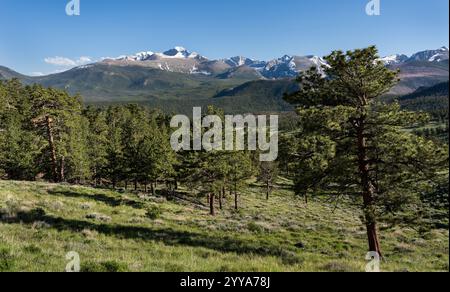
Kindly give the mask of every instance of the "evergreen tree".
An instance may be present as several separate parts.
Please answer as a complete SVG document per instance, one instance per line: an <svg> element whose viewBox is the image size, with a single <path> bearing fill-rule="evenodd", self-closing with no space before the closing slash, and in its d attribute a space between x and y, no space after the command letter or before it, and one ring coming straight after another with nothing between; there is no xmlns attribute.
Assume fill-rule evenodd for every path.
<svg viewBox="0 0 450 292"><path fill-rule="evenodd" d="M261 162L260 165L259 170L258 181L262 182L263 183L266 190L266 199L269 200L271 193L275 183L278 176L278 163L274 162Z"/></svg>
<svg viewBox="0 0 450 292"><path fill-rule="evenodd" d="M46 89L39 85L34 85L28 89L32 104L32 121L35 126L37 134L48 141L47 151L42 154L50 160L50 176L54 182L59 182L68 180L79 181L89 176L89 163L85 148L87 130L85 121L81 114L82 110L82 104L80 96L71 96L63 91L50 88Z"/></svg>
<svg viewBox="0 0 450 292"><path fill-rule="evenodd" d="M387 105L379 102L379 97L389 91L398 81L397 72L389 70L380 62L376 47L370 47L365 49L346 52L337 51L326 57L328 65L323 67L326 78L314 68L299 77L301 90L285 97L287 101L299 107L298 111L301 121L301 131L297 157L299 167L296 188L297 192L315 191L335 196L344 195L351 195L361 199L370 251L381 253L377 224L384 213L397 214L409 207L416 208L421 191L432 183L432 179L440 174L439 170L448 169L448 150L437 146L431 142L404 131L405 127L413 126L426 121L426 115L401 111L398 104Z"/></svg>
<svg viewBox="0 0 450 292"><path fill-rule="evenodd" d="M32 109L28 92L20 83L18 80L14 79L6 82L0 82L0 173L4 172L9 179L14 179L33 180L39 172L38 161L39 155L43 146L43 141L33 132L33 128L31 122L31 111Z"/></svg>
<svg viewBox="0 0 450 292"><path fill-rule="evenodd" d="M254 166L250 153L243 151L234 151L228 156L227 163L230 168L229 176L230 188L234 194L234 209L237 210L239 209L239 198L240 194L239 190L246 186L246 181L253 176Z"/></svg>
<svg viewBox="0 0 450 292"><path fill-rule="evenodd" d="M107 108L106 117L108 127L107 132L106 157L107 160L105 168L105 174L111 183L113 188L116 188L118 183L125 178L127 184L127 172L125 160L124 145L122 140L123 134L123 126L128 115L128 111L124 107L115 106Z"/></svg>
<svg viewBox="0 0 450 292"><path fill-rule="evenodd" d="M87 150L86 148L90 163L90 171L95 184L101 183L102 179L107 178L108 153L107 149L109 141L108 136L107 111L96 108L88 107L83 111L83 116L87 119L88 125Z"/></svg>

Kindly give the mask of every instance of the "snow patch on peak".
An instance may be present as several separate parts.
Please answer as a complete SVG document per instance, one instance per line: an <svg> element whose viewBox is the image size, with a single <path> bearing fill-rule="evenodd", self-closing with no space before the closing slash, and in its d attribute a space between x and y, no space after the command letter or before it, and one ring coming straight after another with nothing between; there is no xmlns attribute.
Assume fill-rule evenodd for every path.
<svg viewBox="0 0 450 292"><path fill-rule="evenodd" d="M246 57L240 56L236 56L228 59L226 59L223 61L232 67L238 67L246 65L248 66L252 65L255 61L252 59Z"/></svg>
<svg viewBox="0 0 450 292"><path fill-rule="evenodd" d="M288 55L284 55L284 56L278 59L277 61L284 62L288 62L292 61L293 57Z"/></svg>
<svg viewBox="0 0 450 292"><path fill-rule="evenodd" d="M104 60L132 61L138 61L136 62L145 61L149 61L163 59L189 59L208 60L204 57L195 52L190 52L182 46L177 46L174 48L169 50L162 53L156 53L152 51L143 51L130 56L125 55L115 58L104 58Z"/></svg>
<svg viewBox="0 0 450 292"><path fill-rule="evenodd" d="M175 48L174 49L180 52L184 52L188 50L187 49L181 46L175 46Z"/></svg>
<svg viewBox="0 0 450 292"><path fill-rule="evenodd" d="M435 62L439 62L450 59L449 58L449 52L448 48L444 46L436 50L430 50L419 52L413 55L409 60L412 61L422 61Z"/></svg>
<svg viewBox="0 0 450 292"><path fill-rule="evenodd" d="M380 61L386 65L390 65L397 64L404 62L408 60L408 58L406 55L396 54L394 55L392 55L381 58L378 60Z"/></svg>
<svg viewBox="0 0 450 292"><path fill-rule="evenodd" d="M328 63L322 58L318 56L309 56L308 58L316 67L320 69L322 66L326 66L329 67Z"/></svg>
<svg viewBox="0 0 450 292"><path fill-rule="evenodd" d="M189 51L185 48L181 46L176 46L176 47L161 54L160 52L158 55L159 57L164 58L184 59L207 59L195 52L191 52Z"/></svg>
<svg viewBox="0 0 450 292"><path fill-rule="evenodd" d="M137 61L142 61L150 59L154 54L154 52L148 51L144 52L140 52L133 56L133 58Z"/></svg>

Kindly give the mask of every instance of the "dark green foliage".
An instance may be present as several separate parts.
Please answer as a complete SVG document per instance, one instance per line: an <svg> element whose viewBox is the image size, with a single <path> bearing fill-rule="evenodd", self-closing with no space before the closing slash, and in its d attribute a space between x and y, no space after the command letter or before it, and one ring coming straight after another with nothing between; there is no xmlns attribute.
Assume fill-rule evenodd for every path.
<svg viewBox="0 0 450 292"><path fill-rule="evenodd" d="M0 165L8 178L33 180L40 173L55 181L81 181L89 176L89 163L86 154L86 143L87 125L84 118L81 114L81 100L77 97L71 97L65 92L52 89L46 89L37 85L24 87L16 79L6 82L0 83L1 106L0 113Z"/></svg>
<svg viewBox="0 0 450 292"><path fill-rule="evenodd" d="M149 219L154 220L158 219L162 214L162 210L157 206L153 205L149 207L148 207L146 211L146 215Z"/></svg>
<svg viewBox="0 0 450 292"><path fill-rule="evenodd" d="M428 121L428 117L424 114L402 111L398 104L386 104L379 101L379 97L389 91L398 81L397 72L389 70L378 60L376 47L370 47L366 49L351 51L345 53L338 51L325 58L330 67L323 66L327 79L313 69L300 76L301 90L297 93L286 96L286 100L297 106L300 119L300 127L296 146L291 156L296 162L297 175L295 181L296 193L303 195L314 193L327 194L337 199L344 194L358 200L361 204L368 231L370 250L380 252L380 246L377 235L377 222L383 218L394 219L396 214L403 218L407 211L418 220L417 208L421 207L420 194L435 184L436 178L448 176L448 149L403 130L409 127L416 127Z"/></svg>
<svg viewBox="0 0 450 292"><path fill-rule="evenodd" d="M423 111L429 113L434 121L443 124L448 124L449 116L449 82L444 82L431 87L421 88L411 94L400 97L398 100L402 107L407 110L418 111Z"/></svg>
<svg viewBox="0 0 450 292"><path fill-rule="evenodd" d="M123 107L112 107L105 109L84 108L78 96L69 96L66 92L53 89L47 89L37 85L23 86L16 79L0 83L0 175L12 179L32 180L40 176L56 182L71 182L80 183L91 180L96 184L104 184L109 182L115 187L119 182L128 181L143 185L173 176L173 167L175 156L169 145L169 135L166 124L168 120L159 113L134 105Z"/></svg>
<svg viewBox="0 0 450 292"><path fill-rule="evenodd" d="M11 271L14 266L15 262L14 255L13 257L12 253L9 248L5 247L4 247L0 245L0 272L7 272Z"/></svg>

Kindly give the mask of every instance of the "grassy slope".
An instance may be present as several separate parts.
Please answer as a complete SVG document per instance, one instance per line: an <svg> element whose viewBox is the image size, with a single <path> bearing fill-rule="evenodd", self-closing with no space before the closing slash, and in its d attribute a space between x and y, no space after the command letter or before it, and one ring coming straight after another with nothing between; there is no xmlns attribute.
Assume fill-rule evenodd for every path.
<svg viewBox="0 0 450 292"><path fill-rule="evenodd" d="M259 187L253 186L242 197L243 209L238 213L231 211L232 198L228 198L226 209L215 218L208 216L206 210L195 204L149 198L144 200L131 193L121 194L110 191L74 186L22 182L0 181L0 209L13 213L41 208L45 211L45 215L21 216L22 222L13 216L7 221L0 222L0 270L29 271L63 271L66 265L65 254L72 250L80 252L83 270L100 270L104 269L132 271L363 271L365 266L366 237L356 210L340 207L335 210L334 204L314 201L307 207L289 191L281 185L269 202L264 200ZM381 238L387 260L381 267L386 271L448 271L449 230L437 230L424 234L418 234L415 230L398 228L383 231ZM156 204L162 211L160 218L155 220L147 218L145 208ZM110 217L111 221L85 218L92 213L102 214ZM304 244L304 248L294 247L300 242Z"/></svg>

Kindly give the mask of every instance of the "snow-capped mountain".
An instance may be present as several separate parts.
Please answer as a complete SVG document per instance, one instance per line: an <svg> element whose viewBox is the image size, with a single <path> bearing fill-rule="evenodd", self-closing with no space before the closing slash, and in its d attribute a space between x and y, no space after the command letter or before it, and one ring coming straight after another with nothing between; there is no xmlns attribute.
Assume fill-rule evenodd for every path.
<svg viewBox="0 0 450 292"><path fill-rule="evenodd" d="M267 61L257 60L242 56L216 60L207 58L179 47L160 53L145 51L132 55L106 59L102 61L77 67L66 71L50 75L33 77L22 75L0 65L0 80L5 79L17 78L26 84L40 84L47 87L53 87L67 90L72 94L80 93L86 100L94 102L131 102L136 97L140 102L144 97L146 104L157 106L167 103L180 109L190 108L191 103L184 103L190 100L195 107L200 99L205 101L214 96L221 105L228 104L232 107L238 105L246 110L255 105L263 111L273 111L279 104L282 94L298 86L293 80L299 73L314 67L323 74L327 64L322 58L315 56L301 56L287 55ZM392 70L400 69L400 83L389 92L393 95L400 96L411 93L422 87L429 87L444 82L449 82L448 48L444 48L420 52L408 57L404 55L396 55L380 58Z"/></svg>
<svg viewBox="0 0 450 292"><path fill-rule="evenodd" d="M211 60L194 52L191 52L183 47L179 46L162 53L156 53L152 51L144 51L132 55L106 59L102 62L112 65L126 66L133 65L154 68L166 71L181 73L192 74L229 76L241 76L245 73L246 76L253 76L260 79L269 79L292 78L296 76L302 71L315 67L321 72L321 65L326 65L325 61L321 58L317 56L292 56L286 55L280 58L268 61L261 61L242 56L237 56L226 59L216 60Z"/></svg>
<svg viewBox="0 0 450 292"><path fill-rule="evenodd" d="M437 62L441 62L449 59L449 48L444 46L436 50L428 50L420 52L417 53L411 56L408 61L420 61Z"/></svg>
<svg viewBox="0 0 450 292"><path fill-rule="evenodd" d="M297 75L297 65L293 57L286 55L282 57L268 62L265 67L261 70L261 74L267 78L272 79L293 77Z"/></svg>
<svg viewBox="0 0 450 292"><path fill-rule="evenodd" d="M317 56L312 55L304 56L297 56L285 55L279 58L267 61L256 60L242 56L237 56L226 59L216 60L211 60L195 52L190 51L180 46L178 46L162 53L156 53L152 51L144 51L133 55L107 59L102 62L112 65L126 66L130 65L148 67L171 72L200 75L217 76L221 78L246 77L251 77L261 79L271 79L294 78L301 72L307 70L312 67L316 67L319 73L324 74L324 66L328 66L325 60ZM436 50L429 50L416 53L410 57L403 54L398 54L384 57L379 59L386 65L396 67L413 62L441 62L449 59L449 50L446 46Z"/></svg>
<svg viewBox="0 0 450 292"><path fill-rule="evenodd" d="M409 59L409 57L403 54L394 54L396 55L387 56L379 59L386 65L390 65L397 64L405 62Z"/></svg>
<svg viewBox="0 0 450 292"><path fill-rule="evenodd" d="M157 53L150 51L139 52L134 55L128 56L121 56L117 58L110 58L107 60L128 61L141 61L139 62L146 61L158 60L169 59L189 59L208 60L204 57L195 52L191 52L180 46L176 47L162 53Z"/></svg>
<svg viewBox="0 0 450 292"><path fill-rule="evenodd" d="M225 63L233 68L237 68L244 67L255 70L262 78L269 79L291 78L296 77L299 73L312 67L316 67L321 73L322 69L321 66L327 64L322 58L315 56L304 56L306 57L284 55L283 57L268 61L260 61L242 57L235 57L224 60Z"/></svg>
<svg viewBox="0 0 450 292"><path fill-rule="evenodd" d="M387 65L397 65L416 61L423 62L441 62L449 59L449 49L445 46L435 50L427 50L416 53L409 57L403 54L398 54L380 58L380 61Z"/></svg>
<svg viewBox="0 0 450 292"><path fill-rule="evenodd" d="M237 67L246 65L249 66L253 65L256 62L260 62L249 58L241 56L236 56L228 59L224 59L223 62L232 67Z"/></svg>

